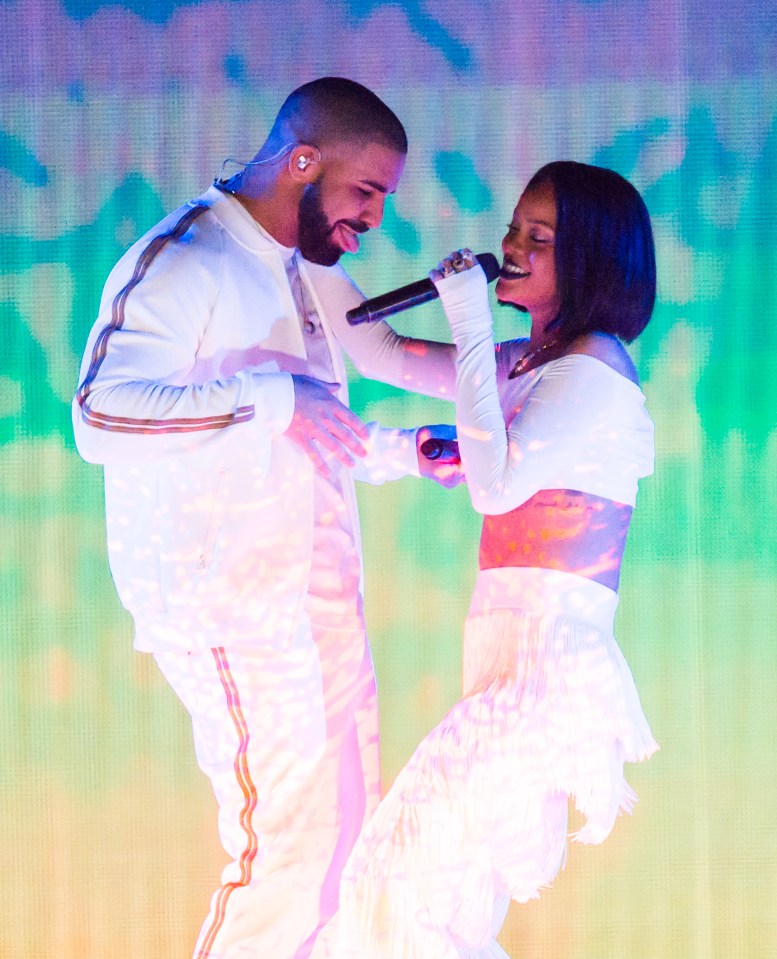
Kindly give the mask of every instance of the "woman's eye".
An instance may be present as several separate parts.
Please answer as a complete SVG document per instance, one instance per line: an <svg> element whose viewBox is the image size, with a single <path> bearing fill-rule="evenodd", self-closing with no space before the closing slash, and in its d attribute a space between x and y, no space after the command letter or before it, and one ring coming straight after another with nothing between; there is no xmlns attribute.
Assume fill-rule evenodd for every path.
<svg viewBox="0 0 777 959"><path fill-rule="evenodd" d="M372 195L372 191L368 189L362 187L358 187L359 192L363 197L368 198Z"/></svg>

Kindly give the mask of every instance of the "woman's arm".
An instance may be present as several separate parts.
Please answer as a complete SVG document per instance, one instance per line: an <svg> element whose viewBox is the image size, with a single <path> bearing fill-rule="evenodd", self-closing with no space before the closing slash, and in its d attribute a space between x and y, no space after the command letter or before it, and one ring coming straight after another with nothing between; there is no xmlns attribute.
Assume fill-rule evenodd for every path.
<svg viewBox="0 0 777 959"><path fill-rule="evenodd" d="M369 322L351 326L343 315L333 314L332 325L337 339L362 376L387 383L398 388L449 401L454 401L456 376L456 350L453 344L401 336L385 321Z"/></svg>
<svg viewBox="0 0 777 959"><path fill-rule="evenodd" d="M458 352L457 367L457 428L462 463L474 508L484 514L502 514L519 506L541 489L553 488L586 489L586 475L600 465L585 462L584 451L592 432L607 421L612 402L613 383L598 376L594 364L581 363L577 357L567 356L527 374L536 381L507 429L499 398L497 371L485 277L479 266L437 282Z"/></svg>

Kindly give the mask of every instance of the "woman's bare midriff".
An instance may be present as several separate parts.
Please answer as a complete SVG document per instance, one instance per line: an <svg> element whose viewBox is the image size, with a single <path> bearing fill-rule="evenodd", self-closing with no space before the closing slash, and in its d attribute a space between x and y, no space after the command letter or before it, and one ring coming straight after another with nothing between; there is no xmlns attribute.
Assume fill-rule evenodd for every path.
<svg viewBox="0 0 777 959"><path fill-rule="evenodd" d="M535 567L567 571L594 580L614 590L618 588L621 563L632 511L631 506L590 494L572 490L542 490L514 510L504 514L484 517L480 548L480 569L506 567Z"/></svg>

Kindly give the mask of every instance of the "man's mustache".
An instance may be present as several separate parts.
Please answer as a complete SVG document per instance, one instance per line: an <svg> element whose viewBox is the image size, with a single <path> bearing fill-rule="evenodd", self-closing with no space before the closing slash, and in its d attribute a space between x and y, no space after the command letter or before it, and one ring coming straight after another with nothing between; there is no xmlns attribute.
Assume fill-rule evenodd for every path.
<svg viewBox="0 0 777 959"><path fill-rule="evenodd" d="M360 221L356 221L343 219L335 222L329 232L331 232L340 225L346 225L355 232L361 234L365 233L370 229L367 225Z"/></svg>

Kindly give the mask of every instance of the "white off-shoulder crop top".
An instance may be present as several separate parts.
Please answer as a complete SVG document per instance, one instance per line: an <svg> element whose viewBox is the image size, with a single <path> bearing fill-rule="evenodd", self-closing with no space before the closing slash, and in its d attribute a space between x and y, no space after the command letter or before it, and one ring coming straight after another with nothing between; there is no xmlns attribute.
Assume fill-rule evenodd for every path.
<svg viewBox="0 0 777 959"><path fill-rule="evenodd" d="M509 373L526 348L526 341L507 341L494 347L485 280L481 270L470 270L443 280L438 286L457 348L457 427L461 457L474 509L492 516L514 510L541 489L571 489L634 506L639 479L652 473L654 457L653 426L640 387L602 361L587 354L567 354L509 380Z"/></svg>

